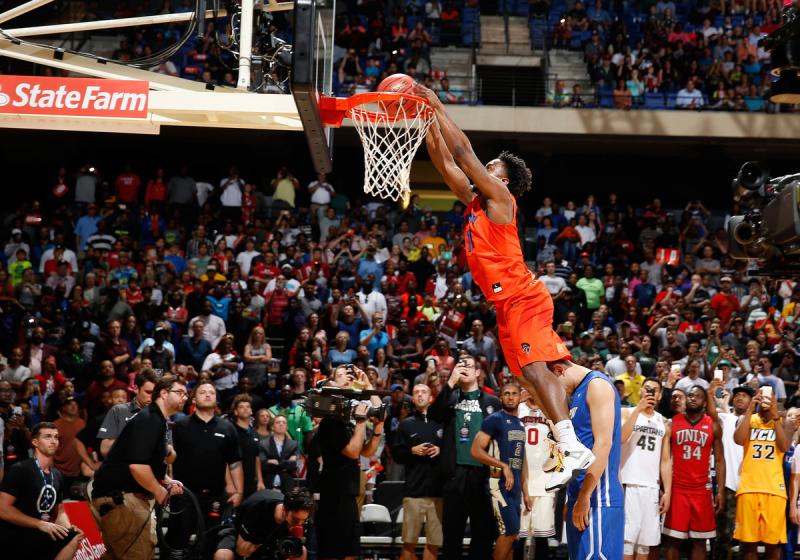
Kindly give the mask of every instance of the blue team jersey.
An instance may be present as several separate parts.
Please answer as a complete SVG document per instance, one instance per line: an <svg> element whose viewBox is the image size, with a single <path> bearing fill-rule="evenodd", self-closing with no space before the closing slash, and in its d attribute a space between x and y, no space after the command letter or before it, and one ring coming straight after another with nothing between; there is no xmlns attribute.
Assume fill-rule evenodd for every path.
<svg viewBox="0 0 800 560"><path fill-rule="evenodd" d="M515 479L514 490L521 489L521 477L525 447L526 432L520 419L501 410L490 415L484 420L481 426L481 430L488 435L497 443L499 454L498 459L505 463L509 464ZM503 487L504 478L501 473L499 486Z"/></svg>
<svg viewBox="0 0 800 560"><path fill-rule="evenodd" d="M613 390L614 398L614 428L607 466L598 484L591 497L591 508L608 507L624 507L624 493L619 477L621 450L621 416L619 395L606 374L596 371L590 371L583 379L574 392L570 402L570 414L576 435L579 441L590 450L594 445L594 438L592 430L591 414L587 402L587 393L590 382L596 379L600 379L609 384ZM581 474L568 485L568 503L573 504L576 500L585 475Z"/></svg>

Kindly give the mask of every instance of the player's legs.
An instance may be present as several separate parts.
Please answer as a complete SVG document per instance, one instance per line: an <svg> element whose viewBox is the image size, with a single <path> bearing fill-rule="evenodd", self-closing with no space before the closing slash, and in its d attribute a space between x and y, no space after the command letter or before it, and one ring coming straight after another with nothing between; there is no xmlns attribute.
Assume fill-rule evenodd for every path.
<svg viewBox="0 0 800 560"><path fill-rule="evenodd" d="M707 556L706 553L706 539L692 539L692 545L690 557L690 560L705 560Z"/></svg>
<svg viewBox="0 0 800 560"><path fill-rule="evenodd" d="M495 543L493 560L512 560L512 549L520 531L520 522L521 504L517 497L497 487L498 479L492 479L489 484L493 511L496 519L499 535Z"/></svg>
<svg viewBox="0 0 800 560"><path fill-rule="evenodd" d="M554 372L547 367L547 362L568 358L570 354L552 328L553 304L550 296L543 284L536 282L520 294L497 305L497 320L501 345L510 368L523 387L529 391L545 414L555 425L555 435L559 442L559 449L563 454L563 459L552 473L545 489L549 492L565 486L576 476L590 466L594 458L590 451L578 441L570 420L566 393Z"/></svg>

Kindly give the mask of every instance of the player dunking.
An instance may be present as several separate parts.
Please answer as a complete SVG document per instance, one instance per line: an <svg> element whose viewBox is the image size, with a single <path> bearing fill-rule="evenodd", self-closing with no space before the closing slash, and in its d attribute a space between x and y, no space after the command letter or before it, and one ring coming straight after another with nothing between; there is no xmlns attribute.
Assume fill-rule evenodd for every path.
<svg viewBox="0 0 800 560"><path fill-rule="evenodd" d="M436 114L436 120L427 134L427 147L433 163L457 198L466 205L464 238L466 243L467 261L474 280L487 298L495 304L500 342L511 371L534 397L548 418L554 421L560 454L546 486L548 492L563 487L593 464L594 456L577 438L569 416L565 392L547 363L570 357L569 351L552 329L553 303L546 288L524 264L516 223L516 199L531 188L532 174L522 159L508 152L504 152L484 166L476 156L467 137L450 118L435 93L420 84L415 84L415 93L427 99Z"/></svg>

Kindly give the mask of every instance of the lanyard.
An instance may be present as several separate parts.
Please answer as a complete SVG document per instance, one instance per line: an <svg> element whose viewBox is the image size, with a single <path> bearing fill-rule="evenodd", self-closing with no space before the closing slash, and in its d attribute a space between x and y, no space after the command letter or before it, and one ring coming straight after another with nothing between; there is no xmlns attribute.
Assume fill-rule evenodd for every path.
<svg viewBox="0 0 800 560"><path fill-rule="evenodd" d="M53 486L53 476L52 471L48 474L46 474L39 463L38 458L34 458L35 463L43 482L45 486Z"/></svg>

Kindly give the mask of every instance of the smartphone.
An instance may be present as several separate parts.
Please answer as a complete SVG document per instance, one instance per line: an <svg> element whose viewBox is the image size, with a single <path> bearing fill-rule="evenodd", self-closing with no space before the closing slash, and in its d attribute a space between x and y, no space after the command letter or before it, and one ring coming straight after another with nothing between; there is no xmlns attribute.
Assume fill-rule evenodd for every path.
<svg viewBox="0 0 800 560"><path fill-rule="evenodd" d="M674 372L680 373L681 371L681 365L676 363L673 363L671 366L671 372L676 373Z"/></svg>
<svg viewBox="0 0 800 560"><path fill-rule="evenodd" d="M647 387L645 390L646 394L652 396L656 395L655 394L655 389L652 387Z"/></svg>
<svg viewBox="0 0 800 560"><path fill-rule="evenodd" d="M723 371L720 369L715 369L714 372L714 379L722 381L724 376L723 375Z"/></svg>
<svg viewBox="0 0 800 560"><path fill-rule="evenodd" d="M773 390L774 389L770 386L766 385L760 388L761 393L762 397L765 397L772 398Z"/></svg>

